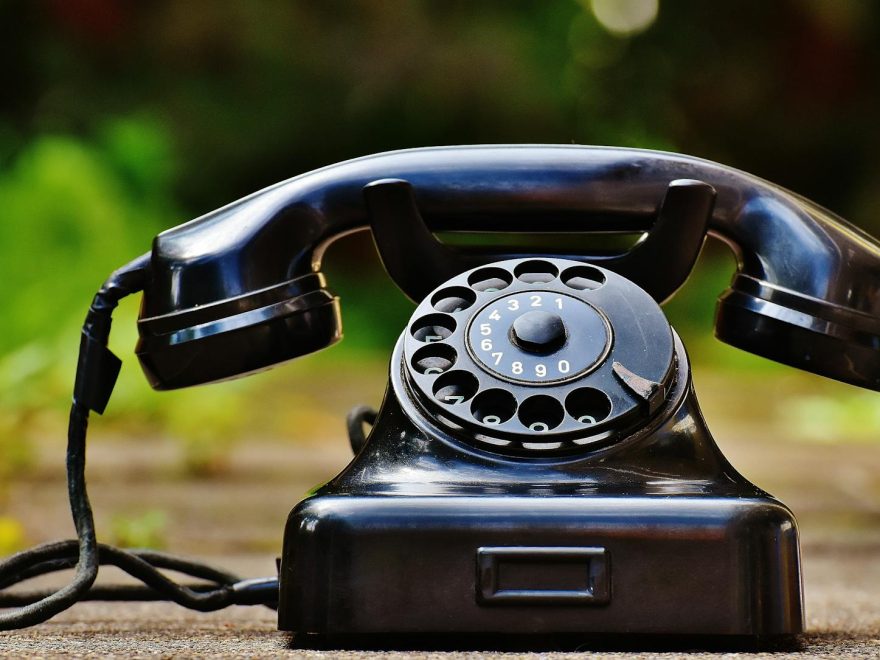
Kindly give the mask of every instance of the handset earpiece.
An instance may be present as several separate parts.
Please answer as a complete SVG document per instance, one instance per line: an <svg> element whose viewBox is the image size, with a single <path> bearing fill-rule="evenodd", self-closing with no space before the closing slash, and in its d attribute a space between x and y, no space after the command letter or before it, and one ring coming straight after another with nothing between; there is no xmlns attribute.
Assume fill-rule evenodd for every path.
<svg viewBox="0 0 880 660"><path fill-rule="evenodd" d="M715 231L719 237L729 243L737 256L738 268L729 287L718 300L715 323L715 335L726 343L761 356L834 379L880 391L880 248L877 241L807 200L767 184L765 189L749 189L738 213L720 221Z"/></svg>
<svg viewBox="0 0 880 660"><path fill-rule="evenodd" d="M158 390L172 389L222 380L249 374L327 347L342 339L339 299L326 290L322 273L312 273L269 287L202 306L196 306L140 318L138 323L140 335L136 352L151 385Z"/></svg>
<svg viewBox="0 0 880 660"><path fill-rule="evenodd" d="M150 384L156 389L165 390L218 381L246 375L327 347L342 339L342 328L338 298L327 289L325 278L313 262L315 246L326 223L316 220L301 222L286 202L290 196L272 187L156 236L152 250L150 283L145 289L138 323L139 337L136 352Z"/></svg>

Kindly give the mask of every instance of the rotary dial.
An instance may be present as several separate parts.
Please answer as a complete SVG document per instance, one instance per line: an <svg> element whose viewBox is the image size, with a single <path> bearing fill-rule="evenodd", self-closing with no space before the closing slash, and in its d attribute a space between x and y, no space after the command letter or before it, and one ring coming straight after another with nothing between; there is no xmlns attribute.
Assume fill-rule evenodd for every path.
<svg viewBox="0 0 880 660"><path fill-rule="evenodd" d="M528 259L500 262L461 274L437 289L418 306L403 337L403 369L408 390L429 417L459 437L493 451L522 454L542 454L580 451L609 443L655 412L673 378L674 346L672 331L658 305L638 286L611 271L562 259Z"/></svg>

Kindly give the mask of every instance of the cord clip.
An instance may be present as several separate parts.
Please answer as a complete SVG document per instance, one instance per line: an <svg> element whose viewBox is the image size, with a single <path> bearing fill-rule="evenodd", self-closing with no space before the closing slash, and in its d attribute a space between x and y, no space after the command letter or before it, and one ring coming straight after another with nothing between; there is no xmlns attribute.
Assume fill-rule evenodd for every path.
<svg viewBox="0 0 880 660"><path fill-rule="evenodd" d="M82 335L73 394L73 398L76 403L83 405L99 414L103 414L114 388L122 363L120 359L103 343L95 339L84 331Z"/></svg>

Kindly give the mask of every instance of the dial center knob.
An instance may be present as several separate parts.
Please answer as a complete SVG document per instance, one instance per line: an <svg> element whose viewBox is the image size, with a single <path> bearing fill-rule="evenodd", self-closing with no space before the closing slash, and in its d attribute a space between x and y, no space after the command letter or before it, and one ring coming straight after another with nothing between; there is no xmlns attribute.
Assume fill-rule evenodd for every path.
<svg viewBox="0 0 880 660"><path fill-rule="evenodd" d="M536 310L525 313L516 318L511 325L511 338L516 345L524 350L534 353L546 354L556 350L565 342L566 334L565 325L560 315L550 312Z"/></svg>

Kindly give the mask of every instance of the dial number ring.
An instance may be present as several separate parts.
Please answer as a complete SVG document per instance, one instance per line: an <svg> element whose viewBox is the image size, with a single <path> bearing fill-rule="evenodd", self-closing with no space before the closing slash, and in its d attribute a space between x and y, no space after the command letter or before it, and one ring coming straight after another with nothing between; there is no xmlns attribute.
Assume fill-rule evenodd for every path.
<svg viewBox="0 0 880 660"><path fill-rule="evenodd" d="M536 385L554 385L581 377L599 365L609 353L612 338L610 325L604 315L585 301L556 291L534 289L500 296L487 304L472 317L466 331L468 351L478 366L496 377L507 381ZM517 345L510 330L516 319L532 311L551 312L563 319L566 335L565 342L545 354L524 349Z"/></svg>

